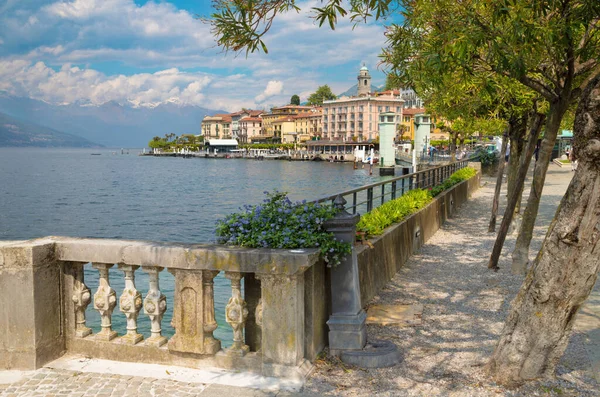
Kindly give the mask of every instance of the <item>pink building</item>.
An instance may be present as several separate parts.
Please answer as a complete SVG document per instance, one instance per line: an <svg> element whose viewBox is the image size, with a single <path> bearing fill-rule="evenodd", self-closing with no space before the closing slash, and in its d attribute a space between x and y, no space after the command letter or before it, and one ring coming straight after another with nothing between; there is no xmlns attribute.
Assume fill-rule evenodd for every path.
<svg viewBox="0 0 600 397"><path fill-rule="evenodd" d="M366 141L375 139L379 136L378 127L378 117L381 112L395 112L395 124L402 124L402 111L404 100L400 97L400 90L393 90L376 93L370 93L370 76L367 68L363 65L358 76L359 97L344 97L336 100L324 101L323 105L322 128L322 138L326 140L349 141Z"/></svg>
<svg viewBox="0 0 600 397"><path fill-rule="evenodd" d="M262 118L258 117L247 116L240 119L239 122L241 143L246 143L251 142L253 137L261 135L262 125Z"/></svg>

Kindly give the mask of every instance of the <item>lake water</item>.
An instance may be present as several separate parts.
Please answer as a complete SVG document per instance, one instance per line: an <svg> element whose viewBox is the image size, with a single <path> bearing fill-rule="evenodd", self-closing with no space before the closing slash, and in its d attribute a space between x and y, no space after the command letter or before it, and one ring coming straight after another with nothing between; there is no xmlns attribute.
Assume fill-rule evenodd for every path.
<svg viewBox="0 0 600 397"><path fill-rule="evenodd" d="M272 160L155 158L138 156L139 150L129 150L129 154L115 154L109 149L56 149L0 148L0 240L28 239L53 235L60 236L115 238L192 243L213 242L215 222L245 204L259 204L264 198L263 191L287 191L291 200L314 199L382 180L376 174L369 176L367 168L354 170L351 163L295 162ZM224 320L224 308L231 293L229 281L220 275L215 280L215 297L218 327L214 335L228 345L231 339L230 327ZM161 274L161 289L167 297L168 307L173 308L173 277L164 270ZM123 273L115 267L110 272L110 283L120 296L124 284ZM85 269L86 283L93 293L98 285L98 272L88 264ZM113 316L113 327L122 335L125 331L125 317L116 307ZM88 323L97 333L100 324L99 316L90 303L87 312ZM146 274L139 269L136 273L136 286L145 297L148 285ZM149 337L149 318L141 311L138 320L141 333ZM162 322L164 334L172 335L170 308Z"/></svg>

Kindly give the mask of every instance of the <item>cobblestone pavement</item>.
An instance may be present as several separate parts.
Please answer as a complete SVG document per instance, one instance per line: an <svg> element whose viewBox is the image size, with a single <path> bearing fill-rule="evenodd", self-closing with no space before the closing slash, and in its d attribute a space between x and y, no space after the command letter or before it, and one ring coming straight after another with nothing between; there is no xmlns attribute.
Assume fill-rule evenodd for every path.
<svg viewBox="0 0 600 397"><path fill-rule="evenodd" d="M266 391L213 384L191 383L180 382L164 379L158 379L135 376L112 375L96 373L86 373L56 369L43 368L37 371L23 373L22 379L16 382L8 384L0 384L0 396L5 397L29 396L50 397L58 396L81 397L123 397L130 396L183 397L200 395L204 397L219 396L241 397L252 396L288 396L294 393L282 391Z"/></svg>

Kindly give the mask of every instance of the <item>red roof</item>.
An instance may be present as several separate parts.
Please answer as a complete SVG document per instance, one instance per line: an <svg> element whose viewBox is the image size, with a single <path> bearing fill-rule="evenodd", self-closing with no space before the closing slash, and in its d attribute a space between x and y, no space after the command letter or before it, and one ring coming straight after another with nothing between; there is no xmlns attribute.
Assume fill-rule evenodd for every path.
<svg viewBox="0 0 600 397"><path fill-rule="evenodd" d="M402 111L403 115L414 115L424 113L426 113L426 109L422 108L403 108Z"/></svg>

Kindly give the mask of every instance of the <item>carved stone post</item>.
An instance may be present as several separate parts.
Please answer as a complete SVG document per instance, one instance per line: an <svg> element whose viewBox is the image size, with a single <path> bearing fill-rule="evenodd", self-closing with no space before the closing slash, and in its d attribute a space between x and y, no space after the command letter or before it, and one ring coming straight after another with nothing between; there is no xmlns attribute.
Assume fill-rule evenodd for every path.
<svg viewBox="0 0 600 397"><path fill-rule="evenodd" d="M262 344L261 349L264 363L274 363L293 366L300 365L304 359L305 313L304 298L304 274L290 276L261 274L261 283L262 295L261 302L257 307L257 322L262 323Z"/></svg>
<svg viewBox="0 0 600 397"><path fill-rule="evenodd" d="M339 265L331 269L332 313L327 323L329 327L329 345L331 354L338 355L344 350L361 350L366 344L366 314L361 305L361 300L357 256L353 247L352 254L343 259ZM357 224L360 218L359 214L349 214L345 209L346 200L339 196L332 202L340 211L333 219L326 221L324 225L327 231L332 232L336 239L354 245Z"/></svg>
<svg viewBox="0 0 600 397"><path fill-rule="evenodd" d="M101 318L101 331L95 337L100 340L109 341L117 337L117 332L112 330L111 316L116 304L116 292L110 287L108 273L109 269L115 265L111 264L94 263L91 265L99 271L99 285L97 291L94 296L94 308L99 311Z"/></svg>
<svg viewBox="0 0 600 397"><path fill-rule="evenodd" d="M149 274L149 289L146 297L144 300L144 313L149 315L151 323L151 337L146 340L146 344L152 346L159 347L167 343L167 338L162 336L161 322L164 314L167 308L166 297L161 292L159 288L159 273L164 269L161 267L149 267L144 266L143 270Z"/></svg>
<svg viewBox="0 0 600 397"><path fill-rule="evenodd" d="M126 333L121 339L122 342L133 345L143 340L143 336L137 332L137 319L142 306L142 296L135 286L135 275L134 273L140 266L124 265L120 264L119 269L123 271L125 275L125 287L119 301L120 309L125 315L127 320Z"/></svg>
<svg viewBox="0 0 600 397"><path fill-rule="evenodd" d="M175 329L175 335L168 342L169 350L185 353L208 354L215 354L220 348L220 343L212 334L216 326L214 311L214 304L213 279L218 272L198 270L168 269L175 277L175 286L174 307L172 323Z"/></svg>
<svg viewBox="0 0 600 397"><path fill-rule="evenodd" d="M75 314L75 337L79 338L83 338L93 333L92 330L86 326L86 319L85 312L87 307L91 301L91 293L89 288L84 283L84 262L72 262L71 265L73 269L74 276L73 287L73 293L71 298L74 304Z"/></svg>
<svg viewBox="0 0 600 397"><path fill-rule="evenodd" d="M226 272L226 278L231 279L232 297L230 298L226 307L226 321L229 323L233 330L233 344L227 351L228 354L233 355L244 356L249 350L249 346L244 344L243 335L243 330L248 314L247 306L241 295L241 282L242 274L237 272Z"/></svg>
<svg viewBox="0 0 600 397"><path fill-rule="evenodd" d="M219 271L204 270L203 273L203 310L204 322L203 326L204 336L204 351L208 354L216 354L221 348L221 342L213 337L213 332L217 329L218 325L215 318L214 301L214 279L219 273Z"/></svg>

